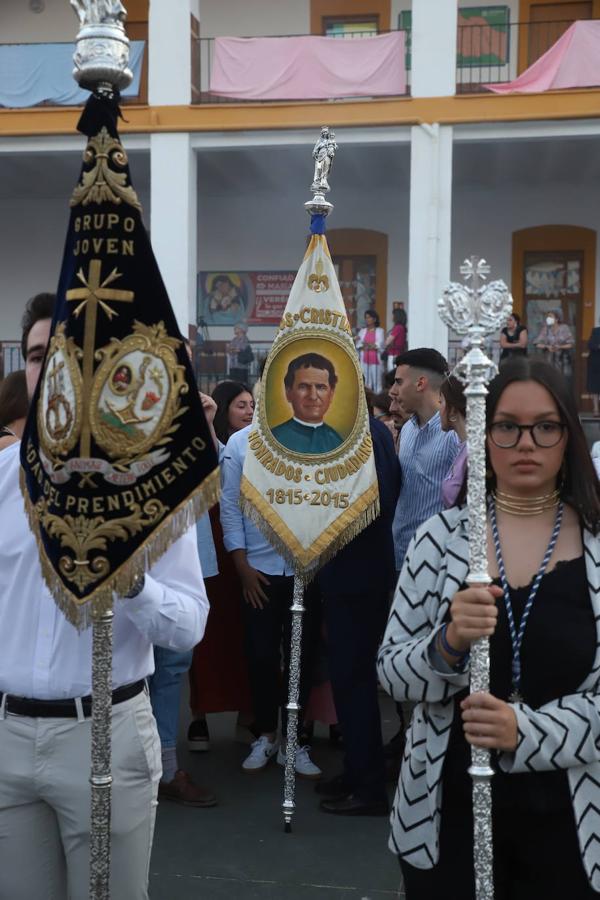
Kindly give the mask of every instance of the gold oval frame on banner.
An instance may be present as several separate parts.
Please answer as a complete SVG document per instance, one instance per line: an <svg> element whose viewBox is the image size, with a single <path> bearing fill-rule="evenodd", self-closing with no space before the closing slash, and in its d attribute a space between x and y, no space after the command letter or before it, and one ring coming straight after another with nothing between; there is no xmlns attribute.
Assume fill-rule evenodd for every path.
<svg viewBox="0 0 600 900"><path fill-rule="evenodd" d="M364 431L367 411L362 372L357 358L348 345L348 339L318 328L307 328L288 335L280 340L263 373L259 405L259 424L264 438L269 447L280 455L301 463L318 465L323 462L334 461L350 452ZM320 454L297 453L283 446L272 434L272 428L290 419L290 405L285 397L284 378L290 361L295 357L311 352L319 353L333 362L338 380L334 397L325 421L342 436L344 442L335 450ZM277 388L272 387L273 383L279 384ZM348 389L349 382L353 386Z"/></svg>

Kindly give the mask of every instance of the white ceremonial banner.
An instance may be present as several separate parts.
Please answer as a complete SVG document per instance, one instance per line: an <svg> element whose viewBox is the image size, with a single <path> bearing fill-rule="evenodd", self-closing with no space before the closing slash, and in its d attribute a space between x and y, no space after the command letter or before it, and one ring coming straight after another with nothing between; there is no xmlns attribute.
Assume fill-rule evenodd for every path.
<svg viewBox="0 0 600 900"><path fill-rule="evenodd" d="M264 371L259 400L250 433L241 486L241 509L256 523L276 550L284 556L304 581L379 515L379 497L363 378L346 312L325 235L313 234L295 281Z"/></svg>

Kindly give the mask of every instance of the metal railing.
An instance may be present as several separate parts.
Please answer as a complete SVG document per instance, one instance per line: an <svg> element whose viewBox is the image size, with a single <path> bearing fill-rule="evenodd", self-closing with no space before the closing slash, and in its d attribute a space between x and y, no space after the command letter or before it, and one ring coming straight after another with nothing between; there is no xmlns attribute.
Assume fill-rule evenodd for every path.
<svg viewBox="0 0 600 900"><path fill-rule="evenodd" d="M0 340L0 379L5 377L13 371L24 369L25 363L21 354L21 346L19 341L15 340Z"/></svg>
<svg viewBox="0 0 600 900"><path fill-rule="evenodd" d="M121 96L120 105L143 105L148 103L147 70L148 64L148 44L146 39L142 60L138 95ZM13 43L0 40L0 49L4 47L36 47L39 54L43 53L43 47L65 47L65 57L68 61L69 68L64 71L69 72L72 67L71 57L75 47L74 42L48 42L31 44L21 43ZM58 103L52 100L45 100L25 107L14 107L0 103L0 109L47 107L66 107L82 105L77 103ZM23 84L27 83L29 77L25 72L22 77ZM72 87L76 87L75 82Z"/></svg>
<svg viewBox="0 0 600 900"><path fill-rule="evenodd" d="M230 380L241 381L251 388L261 376L262 368L270 350L272 342L260 341L251 341L251 346L254 356L253 361L246 365L230 366L226 349L226 341L213 341L209 338L196 345L194 353L193 367L199 389L204 393L211 394L217 384L224 380Z"/></svg>
<svg viewBox="0 0 600 900"><path fill-rule="evenodd" d="M244 103L248 102L266 104L277 102L305 102L314 98L307 97L302 100L278 101L265 100L265 101L235 99L211 93L210 88L210 82L214 59L215 38L199 38L194 43L193 51L192 102L198 104L217 104ZM404 63L406 78L406 90L402 96L410 96L410 30L405 30L406 38ZM370 31L345 34L328 35L335 39L357 39L376 36ZM321 102L342 102L353 99L368 100L368 97L347 98L331 98ZM265 39L288 37L306 37L310 35L278 35L265 37ZM380 31L379 34L388 33Z"/></svg>
<svg viewBox="0 0 600 900"><path fill-rule="evenodd" d="M572 24L573 20L564 21L510 22L492 25L479 23L459 26L457 30L457 52L456 85L458 94L485 92L485 85L505 83L511 81L546 52Z"/></svg>

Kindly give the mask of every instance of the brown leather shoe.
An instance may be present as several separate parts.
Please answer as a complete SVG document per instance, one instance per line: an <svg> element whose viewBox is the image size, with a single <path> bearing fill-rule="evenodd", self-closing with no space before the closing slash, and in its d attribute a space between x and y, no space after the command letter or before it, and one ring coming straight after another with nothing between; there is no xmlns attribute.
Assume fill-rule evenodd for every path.
<svg viewBox="0 0 600 900"><path fill-rule="evenodd" d="M187 806L202 807L212 807L217 805L217 799L215 795L208 790L201 787L195 784L188 773L182 770L178 770L171 782L159 781L158 798L168 800Z"/></svg>

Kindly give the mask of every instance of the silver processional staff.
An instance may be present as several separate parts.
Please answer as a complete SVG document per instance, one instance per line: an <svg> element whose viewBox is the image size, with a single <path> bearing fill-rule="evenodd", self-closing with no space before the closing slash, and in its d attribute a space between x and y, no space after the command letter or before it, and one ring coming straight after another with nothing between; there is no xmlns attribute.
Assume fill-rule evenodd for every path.
<svg viewBox="0 0 600 900"><path fill-rule="evenodd" d="M111 763L112 659L113 629L113 611L97 615L93 613L91 756L91 777L90 879L89 893L91 900L110 900L111 818L111 792L112 786ZM88 90L111 95L129 85L134 77L129 67L129 41L125 33L126 10L120 0L69 0L79 19L80 27L76 41L73 76L80 86Z"/></svg>
<svg viewBox="0 0 600 900"><path fill-rule="evenodd" d="M467 337L468 351L457 367L456 374L465 384L468 458L467 495L470 567L467 580L470 585L484 586L490 583L487 559L487 518L485 436L487 385L497 368L483 350L486 335L497 332L512 311L512 298L505 283L500 280L485 282L491 269L484 259L472 255L459 269L466 283L451 282L438 302L439 314L443 322L459 334ZM472 763L468 771L473 780L474 864L477 900L494 900L493 873L491 785L492 770L489 750L472 747ZM472 693L489 691L489 639L481 638L472 644L470 654L470 689Z"/></svg>

